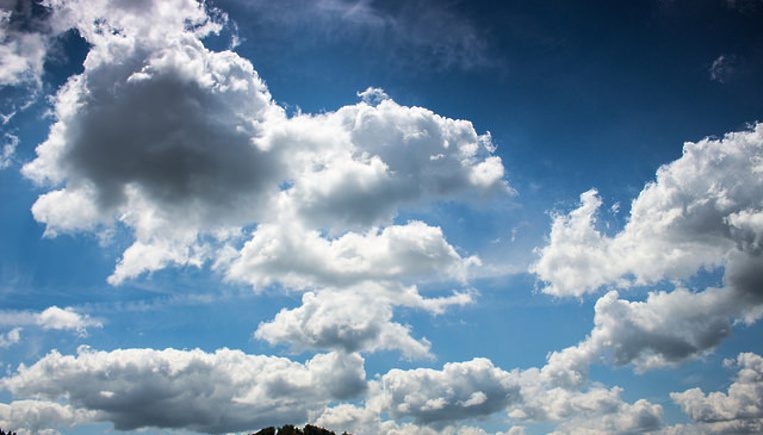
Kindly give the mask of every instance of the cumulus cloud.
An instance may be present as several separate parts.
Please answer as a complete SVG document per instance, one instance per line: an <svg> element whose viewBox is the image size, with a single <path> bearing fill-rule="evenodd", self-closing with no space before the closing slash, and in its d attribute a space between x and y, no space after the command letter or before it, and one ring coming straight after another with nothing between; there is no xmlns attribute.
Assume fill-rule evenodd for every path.
<svg viewBox="0 0 763 435"><path fill-rule="evenodd" d="M37 325L44 329L63 330L74 330L82 334L86 332L86 327L94 327L98 328L102 327L102 323L98 320L92 319L88 316L77 313L71 308L62 309L56 306L52 306L37 314L35 320Z"/></svg>
<svg viewBox="0 0 763 435"><path fill-rule="evenodd" d="M10 310L0 311L0 327L8 327L13 328L0 336L0 347L7 347L20 341L22 328L31 326L40 328L44 330L60 330L75 331L79 336L87 336L87 328L100 328L103 326L101 321L93 318L86 314L79 313L71 307L62 308L55 306L51 306L40 312L26 311L14 311Z"/></svg>
<svg viewBox="0 0 763 435"><path fill-rule="evenodd" d="M617 387L607 388L583 379L577 385L569 385L547 374L552 361L542 368L507 371L495 366L489 359L478 358L457 363L446 363L441 370L431 369L392 370L371 382L364 406L344 404L329 408L316 420L327 427L344 430L348 428L358 434L384 433L389 434L426 433L482 433L480 429L469 428L468 422L498 413L505 413L513 422L526 423L546 422L556 424L556 433L641 433L662 428L662 407L642 399L629 404L620 397L622 389ZM514 426L505 433L523 433L523 426Z"/></svg>
<svg viewBox="0 0 763 435"><path fill-rule="evenodd" d="M286 343L294 352L310 349L340 349L349 352L399 349L406 358L419 358L430 357L430 343L424 338L418 339L412 338L410 327L393 321L393 307L400 306L419 308L437 314L449 306L472 303L472 295L468 293L457 293L451 296L438 298L423 298L414 287L404 287L374 283L367 283L358 287L339 289L326 289L318 293L308 292L302 296L302 306L292 309L282 309L271 322L261 322L254 335L272 344Z"/></svg>
<svg viewBox="0 0 763 435"><path fill-rule="evenodd" d="M712 350L728 335L735 323L751 324L763 316L763 262L761 236L763 217L760 208L763 179L763 124L758 124L747 131L730 133L721 139L708 138L696 143L685 143L683 157L658 169L656 180L646 186L632 204L630 218L622 231L610 237L597 228L596 214L603 203L595 190L582 193L580 206L568 214L555 216L548 245L539 250L540 258L531 268L546 285L542 291L557 296L581 296L605 286L627 288L635 284L654 284L665 279L680 280L688 278L701 269L723 268L723 287L691 291L678 284L673 291L652 291L643 302L622 300L618 292L611 291L597 301L594 328L588 338L575 347L558 352L559 357L574 358L576 364L585 365L599 358L609 358L617 365L633 363L637 371L673 364Z"/></svg>
<svg viewBox="0 0 763 435"><path fill-rule="evenodd" d="M582 407L572 418L561 423L551 434L632 434L654 432L662 427L662 406L641 399L631 404L623 402L612 390L603 390L607 396L615 397L597 397L600 391L596 391L596 395L583 396L585 401L577 405ZM608 412L601 413L601 408L608 408Z"/></svg>
<svg viewBox="0 0 763 435"><path fill-rule="evenodd" d="M13 431L20 435L51 435L60 433L56 428L70 426L81 423L93 421L96 416L95 412L77 409L69 405L63 405L55 402L39 400L20 400L5 404L0 402L0 427Z"/></svg>
<svg viewBox="0 0 763 435"><path fill-rule="evenodd" d="M33 2L26 0L13 0L0 3L0 87L5 86L30 85L39 87L47 48L47 37L44 33L28 29L36 27L33 22L32 10Z"/></svg>
<svg viewBox="0 0 763 435"><path fill-rule="evenodd" d="M520 400L520 387L515 376L494 366L490 360L480 358L461 363L446 363L442 370L426 369L402 370L394 369L381 377L382 393L382 400L390 415L396 418L412 417L416 423L438 423L491 414L504 409L511 403Z"/></svg>
<svg viewBox="0 0 763 435"><path fill-rule="evenodd" d="M684 279L696 273L700 268L734 267L727 262L735 252L754 257L760 253L760 245L754 243L756 237L755 228L742 223L761 213L759 205L763 199L763 163L763 124L757 124L749 130L730 133L719 139L707 138L695 143L685 143L682 158L660 167L655 181L647 184L632 204L629 219L623 230L611 237L602 233L596 226L596 214L602 202L595 189L582 194L580 207L569 214L555 216L548 245L538 251L540 256L531 269L546 284L542 291L557 296L580 296L606 285L652 284L665 279ZM733 255L735 260L745 256Z"/></svg>
<svg viewBox="0 0 763 435"><path fill-rule="evenodd" d="M572 347L550 354L546 366L538 368L531 368L518 373L523 400L508 409L508 416L519 422L557 422L556 433L639 433L656 430L662 427L662 407L643 399L630 403L624 401L620 396L623 390L617 386L609 388L588 380L588 344L584 343L577 347Z"/></svg>
<svg viewBox="0 0 763 435"><path fill-rule="evenodd" d="M53 236L62 232L93 231L118 221L134 230L136 243L124 256L112 281L175 263L193 263L199 230L218 231L233 224L243 224L242 209L260 209L263 190L276 180L271 176L278 166L278 160L254 140L263 133L261 126L265 119L282 115L249 62L230 52L213 52L206 49L198 38L219 29L221 24L208 17L203 5L192 0L168 2L149 2L141 9L118 2L52 2L52 25L61 31L74 27L91 45L82 74L73 77L59 90L55 100L56 121L47 138L37 149L37 158L23 167L23 173L37 183L64 186L42 195L31 209L36 219L46 224L46 234Z"/></svg>
<svg viewBox="0 0 763 435"><path fill-rule="evenodd" d="M205 46L202 38L218 32L228 23L225 14L192 0L147 3L140 8L115 1L51 0L48 23L52 35L74 28L90 46L81 74L70 77L53 98L55 119L46 139L36 148L36 158L22 167L22 174L47 189L32 205L33 218L45 225L45 237L87 231L108 237L117 226L129 231L133 243L124 250L107 282L113 285L174 265L202 267L209 264L229 281L248 283L259 290L274 284L317 294L296 311L283 312L271 323L262 325L260 337L270 342L285 342L296 349L331 348L366 350L398 348L411 357L429 354L426 340L412 338L404 326L391 321L393 307L408 304L387 301L377 306L368 325L353 324L348 315L337 315L333 324L309 322L295 329L297 318L310 318L308 306L341 312L343 308L320 294L323 289L361 288L373 280L399 290L417 280L465 281L470 268L481 264L477 256L462 254L448 243L441 228L419 221L394 223L400 209L417 210L439 200L467 200L483 195L512 193L489 133L478 134L470 121L446 118L424 108L401 106L380 89L370 88L358 94L360 101L326 113L288 115L273 99L251 63L231 51L212 51ZM329 338L335 329L360 333L359 338ZM431 301L407 306L426 309L453 304ZM348 299L360 302L378 291ZM453 303L465 303L467 298L456 295ZM398 291L395 297L406 297L406 291Z"/></svg>
<svg viewBox="0 0 763 435"><path fill-rule="evenodd" d="M728 388L728 392L712 392L706 395L700 388L695 388L682 392L671 393L671 397L693 421L693 425L679 426L673 429L678 433L689 433L699 431L706 433L725 434L740 433L760 433L763 429L763 357L753 353L741 353L734 361L725 361L729 366L736 365L739 369L735 380Z"/></svg>
<svg viewBox="0 0 763 435"><path fill-rule="evenodd" d="M469 121L446 119L424 108L400 106L377 89L362 93L363 102L319 115L300 114L288 119L282 108L276 105L250 62L230 51L210 51L200 38L218 31L226 24L226 16L218 11L212 14L196 1L151 2L140 9L105 0L95 2L51 1L51 27L59 33L74 27L91 46L82 74L71 77L55 96L55 121L46 140L37 149L37 158L22 168L29 179L53 189L39 197L31 209L36 220L45 224L47 236L80 231L101 231L117 224L131 229L136 241L124 253L109 281L113 284L175 264L197 266L221 256L220 246L240 243L242 227L259 223L256 241L268 233L292 231L291 225L338 235L390 224L399 207L496 191L510 191L503 178L505 173L488 134L478 135ZM312 236L323 244L329 239Z"/></svg>
<svg viewBox="0 0 763 435"><path fill-rule="evenodd" d="M149 427L174 428L216 433L253 429L275 423L305 422L312 413L321 411L329 401L350 398L362 392L366 386L362 358L356 354L333 353L317 355L303 364L276 357L248 355L240 351L221 349L209 354L200 350L179 350L125 349L106 352L81 348L76 355L63 355L54 351L29 367L21 365L14 374L2 380L2 386L18 397L33 397L52 401L63 400L78 413L89 413L94 420L112 422L118 431Z"/></svg>
<svg viewBox="0 0 763 435"><path fill-rule="evenodd" d="M412 221L404 225L392 225L382 229L374 228L363 234L351 232L334 239L328 239L315 230L308 230L299 225L286 223L260 225L229 267L227 277L232 280L248 282L258 288L276 282L295 288L306 288L318 286L344 286L373 281L408 280L416 278L465 279L469 267L479 265L479 259L475 256L464 258L445 240L442 230L419 221Z"/></svg>

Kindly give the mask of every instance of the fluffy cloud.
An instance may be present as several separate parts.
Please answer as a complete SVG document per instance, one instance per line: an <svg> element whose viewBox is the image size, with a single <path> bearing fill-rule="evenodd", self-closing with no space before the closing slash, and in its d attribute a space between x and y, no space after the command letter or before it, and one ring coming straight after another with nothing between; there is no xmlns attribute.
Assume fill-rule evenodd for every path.
<svg viewBox="0 0 763 435"><path fill-rule="evenodd" d="M446 119L424 108L400 106L377 89L362 94L364 101L321 115L299 114L289 119L272 98L251 64L231 51L208 51L200 38L221 29L227 17L218 11L210 13L196 1L148 2L145 8L133 8L117 2L102 0L95 2L51 1L51 33L75 28L91 45L82 74L70 78L55 97L55 121L46 140L37 149L37 158L23 167L23 173L35 182L56 187L38 198L32 209L35 219L45 224L48 237L67 232L103 230L116 224L130 228L136 240L124 253L109 281L113 284L171 265L201 265L209 260L236 257L220 247L240 244L242 226L259 224L251 244L300 229L315 244L334 244L319 233L325 230L350 239L374 226L390 224L400 206L415 207L438 199L466 198L475 192L510 191L503 179L504 171L488 135L478 135L469 121ZM260 279L242 275L241 265L230 275L250 282ZM239 264L262 260L243 252ZM432 231L422 229L421 236L425 241Z"/></svg>
<svg viewBox="0 0 763 435"><path fill-rule="evenodd" d="M32 326L40 328L44 330L62 330L75 331L79 336L87 336L87 328L100 328L104 325L98 320L92 318L86 314L82 314L69 307L63 309L56 306L52 306L40 312L22 311L0 311L0 327L8 327L13 328L9 331L0 335L0 347L7 347L20 341L22 328Z"/></svg>
<svg viewBox="0 0 763 435"><path fill-rule="evenodd" d="M16 327L5 333L0 333L0 348L4 348L9 347L19 342L21 338L21 334L22 328Z"/></svg>
<svg viewBox="0 0 763 435"><path fill-rule="evenodd" d="M231 51L213 51L204 46L203 37L220 31L227 22L226 15L193 0L151 1L139 8L116 1L51 0L48 22L51 35L75 28L90 46L82 74L71 76L54 97L55 120L45 141L36 148L37 157L22 168L23 175L50 190L40 195L32 207L33 218L45 225L45 235L51 238L63 233L92 232L106 236L119 226L134 238L124 251L108 281L115 286L146 273L177 265L211 265L228 280L247 283L259 290L273 284L313 292L299 309L283 312L258 330L257 336L272 343L286 343L295 349L336 348L350 350L401 349L408 358L428 355L428 342L411 337L407 327L392 321L393 308L402 305L434 311L471 300L465 293L446 300L424 300L413 303L395 301L408 298L407 284L419 279L465 281L469 267L481 264L476 256L463 255L448 243L441 228L419 221L393 223L400 209L416 210L440 200L465 200L482 195L512 192L489 134L478 134L470 121L445 118L425 108L401 106L374 87L359 93L360 101L328 113L287 115L274 101L251 63ZM371 280L396 291L374 307L366 324L355 322L344 307L328 299L339 289L357 306L380 292L362 292ZM316 310L333 321L317 321ZM243 228L254 228L248 242Z"/></svg>
<svg viewBox="0 0 763 435"><path fill-rule="evenodd" d="M330 400L347 399L363 391L366 386L362 358L356 354L333 353L317 355L303 364L276 357L249 355L239 351L224 349L211 353L201 351L130 349L101 352L81 348L76 355L63 355L54 351L29 367L23 365L11 376L2 380L2 386L18 397L34 397L54 401L63 398L78 412L91 412L96 420L112 422L119 431L148 427L177 428L213 433L253 429L277 422L305 422L311 413L320 412Z"/></svg>
<svg viewBox="0 0 763 435"><path fill-rule="evenodd" d="M763 357L752 353L742 353L733 361L727 361L729 365L735 364L740 368L735 380L728 388L726 393L721 392L703 393L698 387L679 393L671 393L671 397L693 421L695 425L676 428L676 432L682 432L689 433L700 430L704 433L760 433L763 429Z"/></svg>
<svg viewBox="0 0 763 435"><path fill-rule="evenodd" d="M582 396L585 401L577 403L580 408L572 418L560 424L552 434L629 434L653 432L662 426L662 407L642 399L638 400L632 404L625 403L614 394L614 397L598 397L599 391L595 391L595 395ZM613 396L612 390L602 390L606 396ZM607 409L607 412L601 413L602 408Z"/></svg>
<svg viewBox="0 0 763 435"><path fill-rule="evenodd" d="M540 257L531 270L547 284L542 291L557 296L580 296L608 285L625 288L635 284L653 284L666 279L681 280L691 276L701 269L723 268L723 287L691 292L679 285L671 292L650 292L645 301L623 301L617 292L610 292L597 302L594 328L589 337L577 346L558 353L580 365L588 364L596 358L611 356L615 364L634 363L638 371L675 363L711 350L729 334L735 322L753 323L763 315L763 280L762 267L763 213L760 208L763 196L763 124L758 124L751 130L727 134L724 138L685 144L683 157L658 169L656 181L647 185L633 202L630 217L623 230L611 237L597 229L596 214L602 203L595 189L581 194L581 205L569 214L554 217L549 244L540 250Z"/></svg>
<svg viewBox="0 0 763 435"><path fill-rule="evenodd" d="M0 427L10 431L10 428L19 435L51 435L60 433L54 428L92 421L96 416L95 412L77 409L70 406L48 401L34 400L18 400L8 404L0 403Z"/></svg>
<svg viewBox="0 0 763 435"><path fill-rule="evenodd" d="M462 258L445 239L441 229L418 221L413 221L403 225L394 225L379 229L374 228L364 234L351 232L334 239L327 239L315 230L310 231L299 225L286 223L261 225L228 267L227 277L232 280L248 282L257 287L279 282L293 288L302 288L318 286L344 286L371 281L408 280L418 278L464 279L470 266L480 264L477 257Z"/></svg>
<svg viewBox="0 0 763 435"><path fill-rule="evenodd" d="M458 363L446 363L441 370L432 369L392 370L369 384L369 390L364 406L344 404L329 408L316 420L319 424L339 430L349 429L357 434L460 433L483 433L478 429L468 428L468 421L503 412L514 422L532 423L543 422L557 424L556 433L641 433L662 428L662 407L642 399L630 404L620 399L621 387L606 388L583 379L576 385L567 385L547 373L550 365L558 364L551 360L545 367L507 371L494 366L490 360L479 358ZM506 433L524 433L521 426L515 426Z"/></svg>
<svg viewBox="0 0 763 435"><path fill-rule="evenodd" d="M659 429L662 425L662 407L642 399L632 403L625 402L620 396L622 389L618 387L607 388L597 383L593 383L588 380L587 373L589 358L588 349L590 345L584 342L577 347L572 347L550 354L546 365L540 368L531 368L518 373L518 381L521 386L521 395L523 400L508 409L508 414L512 419L522 422L557 422L556 433L640 433Z"/></svg>
<svg viewBox="0 0 763 435"><path fill-rule="evenodd" d="M53 306L48 308L36 315L36 324L44 329L63 330L74 330L81 334L86 333L86 327L94 327L99 328L103 326L100 321L93 319L86 315L79 314L71 308L62 309L56 306Z"/></svg>
<svg viewBox="0 0 763 435"><path fill-rule="evenodd" d="M298 216L311 222L313 226L335 229L361 227L389 221L398 207L441 199L465 197L467 193L509 190L503 178L504 172L500 157L490 155L495 151L489 134L478 135L470 121L445 118L425 108L401 106L386 96L381 90L371 88L359 94L365 100L358 104L345 106L334 112L318 115L300 115L290 119L280 131L274 131L272 148L278 148L298 143L303 150L291 158L299 166L292 181L292 187L285 194Z"/></svg>
<svg viewBox="0 0 763 435"><path fill-rule="evenodd" d="M22 30L22 23L29 23L32 19L32 2L25 0L5 0L0 3L0 86L30 84L35 86L39 85L45 59L47 39L43 33Z"/></svg>
<svg viewBox="0 0 763 435"><path fill-rule="evenodd" d="M511 403L520 399L520 389L515 376L496 367L488 359L476 359L461 363L446 363L442 370L425 369L403 370L393 369L381 378L383 400L390 415L396 418L412 417L416 423L427 423L444 422L491 414L504 409Z"/></svg>
<svg viewBox="0 0 763 435"><path fill-rule="evenodd" d="M548 245L539 250L540 258L531 269L546 285L542 291L557 296L580 296L606 285L652 284L664 279L682 279L691 276L699 269L728 265L731 253L741 252L749 256L757 256L760 252L759 238L754 227L747 224L762 213L759 206L763 198L763 124L757 124L751 130L729 133L720 139L707 138L696 143L685 143L682 158L659 168L655 182L648 183L632 204L629 219L623 230L611 237L596 229L596 213L602 202L595 190L582 194L580 207L569 214L555 217Z"/></svg>
<svg viewBox="0 0 763 435"><path fill-rule="evenodd" d="M469 293L458 293L448 297L424 299L414 287L401 288L397 286L368 283L355 288L324 290L316 294L311 292L305 293L302 298L302 305L294 309L282 309L272 321L260 324L255 333L256 338L265 340L272 344L283 343L289 345L294 352L309 349L342 349L349 352L399 349L406 358L416 358L429 357L430 343L425 339L413 339L409 327L392 321L393 308L400 305L422 309L435 313L441 313L447 306L467 304L473 300Z"/></svg>

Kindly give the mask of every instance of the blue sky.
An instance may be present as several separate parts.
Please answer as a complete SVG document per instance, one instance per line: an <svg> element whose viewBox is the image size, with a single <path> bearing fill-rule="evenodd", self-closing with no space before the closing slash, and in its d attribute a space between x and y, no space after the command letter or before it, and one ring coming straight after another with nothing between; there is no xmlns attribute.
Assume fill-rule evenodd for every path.
<svg viewBox="0 0 763 435"><path fill-rule="evenodd" d="M311 423L356 434L755 433L763 432L763 274L763 79L763 3L757 0L596 2L368 1L330 0L240 1L0 0L0 305L0 428L26 433L246 433L271 425Z"/></svg>

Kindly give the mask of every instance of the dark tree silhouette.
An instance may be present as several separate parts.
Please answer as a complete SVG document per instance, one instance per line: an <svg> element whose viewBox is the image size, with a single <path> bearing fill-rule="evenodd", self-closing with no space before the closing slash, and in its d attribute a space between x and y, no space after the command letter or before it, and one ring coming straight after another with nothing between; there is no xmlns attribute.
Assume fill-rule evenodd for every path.
<svg viewBox="0 0 763 435"><path fill-rule="evenodd" d="M274 427L267 427L250 435L336 435L336 433L319 427L308 424L302 430L292 425L285 425L278 429ZM341 435L350 435L346 431Z"/></svg>

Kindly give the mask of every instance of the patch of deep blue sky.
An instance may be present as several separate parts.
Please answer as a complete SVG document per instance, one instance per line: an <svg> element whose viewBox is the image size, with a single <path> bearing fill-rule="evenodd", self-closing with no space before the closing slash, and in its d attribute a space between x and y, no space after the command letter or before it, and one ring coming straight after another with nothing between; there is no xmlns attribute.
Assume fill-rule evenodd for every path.
<svg viewBox="0 0 763 435"><path fill-rule="evenodd" d="M532 247L542 245L549 226L548 210L569 210L583 191L597 186L608 206L620 201L621 212L603 217L613 232L622 226L630 201L652 177L657 167L680 156L682 142L739 129L763 116L763 1L586 1L508 2L472 1L437 3L446 12L427 21L427 2L390 1L370 3L380 18L390 17L405 24L398 27L343 18L301 17L284 2L283 16L262 14L265 2L218 0L210 3L230 13L242 42L235 51L250 59L277 101L293 111L318 112L357 102L355 92L370 86L383 87L399 104L424 106L441 115L472 120L478 132L490 131L508 170L508 181L519 191L515 198L480 208L442 203L428 210L404 210L399 219L426 217L427 222L444 227L447 240L467 251L524 264L531 261ZM92 330L86 342L101 350L120 347L239 348L255 353L281 352L250 338L259 321L270 320L280 308L298 306L300 297L275 291L254 296L247 290L225 284L207 271L176 267L113 289L104 282L125 245L100 246L95 236L80 235L41 240L43 227L32 219L29 209L39 192L18 174L19 163L32 160L35 146L47 135L46 103L41 97L32 107L19 112L3 129L21 137L14 166L0 173L0 303L3 308L41 310L53 304L80 306L109 320L104 330ZM437 361L400 361L397 352L368 355L367 371L371 377L392 367L440 366L444 362L487 356L504 369L542 365L546 353L577 343L591 330L594 296L578 301L556 301L534 291L534 278L523 274L472 281L481 294L475 306L454 309L441 316L403 310L395 316L413 326L414 336L431 339ZM720 360L743 351L761 352L760 326L738 327L711 357L682 366L636 375L629 369L593 365L592 380L624 386L627 400L646 398L664 406L668 420L678 416L666 393L698 385L709 391L725 388L731 373L718 370ZM86 48L74 33L64 36L46 64L43 91L52 91L80 69ZM37 360L53 342L63 352L71 352L83 340L57 333L25 348L21 354L2 355L5 364ZM694 280L697 289L715 281L719 276L710 272ZM16 101L13 89L2 89L3 111ZM230 33L208 40L209 46L224 47L230 39ZM460 44L458 31L477 38ZM431 291L449 290L458 284L448 283ZM415 44L403 32L417 32ZM443 46L437 38L454 38ZM702 379L689 378L700 370Z"/></svg>

